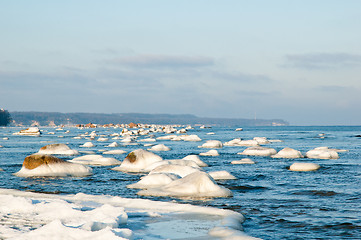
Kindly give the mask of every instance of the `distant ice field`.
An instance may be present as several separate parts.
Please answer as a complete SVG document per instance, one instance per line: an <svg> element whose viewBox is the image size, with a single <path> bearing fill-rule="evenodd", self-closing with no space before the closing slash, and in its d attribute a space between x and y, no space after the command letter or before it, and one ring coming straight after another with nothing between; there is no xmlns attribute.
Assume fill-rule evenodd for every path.
<svg viewBox="0 0 361 240"><path fill-rule="evenodd" d="M361 127L332 126L332 127L247 127L239 126L202 128L193 125L187 132L164 133L163 131L144 134L121 136L122 128L79 129L71 126L58 130L56 128L38 127L43 132L39 137L12 135L24 128L17 127L0 128L0 201L7 202L10 198L29 204L27 209L14 209L14 205L3 205L0 211L3 220L0 220L0 238L18 237L18 234L39 234L46 226L49 230L73 226L74 234L96 234L100 231L115 238L140 239L150 234L148 239L221 239L219 231L210 235L212 229L221 226L224 215L218 213L212 215L195 214L191 211L180 215L169 210L146 209L142 203L136 212L121 204L114 205L111 200L119 198L156 201L157 202L189 204L200 207L212 207L212 209L231 210L244 215L245 221L241 224L246 235L263 239L358 239L361 231L361 138L356 136L361 134ZM24 178L13 175L20 170L25 157L38 152L41 147L54 143L64 143L81 154L76 156L55 155L66 161L89 154L102 155L122 162L127 154L137 149L151 149L152 146L163 144L171 150L166 151L153 151L165 160L182 159L189 155L198 155L201 160L209 166L201 168L208 173L217 171L227 171L237 179L214 180L220 186L229 189L234 195L230 197L208 198L179 198L170 196L141 196L137 194L141 189L128 188L125 186L136 183L148 173L129 173L111 170L114 166L89 165L92 168L92 175L86 177L37 177L37 178ZM261 147L273 148L277 153L287 147L300 151L304 157L308 151L319 147L328 147L328 149L347 150L338 152L339 159L298 158L273 158L272 156L239 155L250 146L226 146L225 143L238 138L243 140L253 140L256 137L263 137L271 142L260 144ZM68 208L69 212L79 213L78 222L65 216L50 222L51 216L47 216L45 210L48 205ZM119 215L109 215L102 220L90 218L89 222L85 223L81 213L91 214L92 210L96 210L104 205L105 214L111 208L118 208ZM290 171L289 168L294 162L319 164L320 168L312 171ZM224 144L220 148L205 148L200 146L210 140L216 140ZM38 204L45 208L38 213L39 217L37 226L31 208ZM202 141L186 141L180 135L197 135ZM255 164L231 164L232 161L238 161L249 157ZM187 223L182 227L189 228L188 231L174 231L171 226ZM218 156L199 155L210 150L217 150ZM115 151L114 154L103 154L105 151L122 150L126 152ZM82 145L90 141L95 145L90 147L84 147ZM28 213L29 221L21 215L21 211ZM174 135L178 138L159 137ZM242 127L243 131L235 131L237 128ZM91 132L94 131L93 140L90 137ZM108 146L116 141L115 147ZM186 126L174 127L178 130ZM203 226L201 219L207 220ZM75 197L84 197L81 201ZM84 200L87 197L89 202Z"/></svg>

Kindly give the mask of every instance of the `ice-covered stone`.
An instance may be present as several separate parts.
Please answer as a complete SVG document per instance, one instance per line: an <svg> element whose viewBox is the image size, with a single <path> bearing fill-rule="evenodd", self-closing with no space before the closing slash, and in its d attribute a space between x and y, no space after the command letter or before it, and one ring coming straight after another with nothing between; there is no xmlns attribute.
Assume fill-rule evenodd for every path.
<svg viewBox="0 0 361 240"><path fill-rule="evenodd" d="M86 155L69 160L69 162L70 162L87 165L110 166L113 165L120 165L118 164L122 163L114 158L108 158L101 156L103 155L89 154L91 155Z"/></svg>
<svg viewBox="0 0 361 240"><path fill-rule="evenodd" d="M23 164L22 169L13 175L20 177L54 177L75 176L87 176L92 174L91 168L78 164L71 163L50 155L36 153L28 156L24 160Z"/></svg>
<svg viewBox="0 0 361 240"><path fill-rule="evenodd" d="M252 160L248 158L246 158L239 160L235 160L230 163L232 164L254 164L256 163Z"/></svg>
<svg viewBox="0 0 361 240"><path fill-rule="evenodd" d="M317 148L310 150L306 153L306 157L308 158L325 159L338 159L339 157L337 150L328 148L329 147L317 147Z"/></svg>
<svg viewBox="0 0 361 240"><path fill-rule="evenodd" d="M200 146L198 147L203 148L222 148L223 146L222 142L218 140L209 140L207 141L203 144Z"/></svg>
<svg viewBox="0 0 361 240"><path fill-rule="evenodd" d="M214 150L208 150L210 151L200 153L199 155L204 156L219 156L219 154L217 150L213 149Z"/></svg>
<svg viewBox="0 0 361 240"><path fill-rule="evenodd" d="M78 151L74 150L73 150L65 144L51 144L44 146L37 152L40 154L44 154L69 155L78 155L79 153Z"/></svg>
<svg viewBox="0 0 361 240"><path fill-rule="evenodd" d="M163 144L158 144L146 150L153 151L167 151L171 150L171 149Z"/></svg>
<svg viewBox="0 0 361 240"><path fill-rule="evenodd" d="M191 160L195 162L198 166L203 167L207 167L208 165L201 160L200 159L198 155L189 155L183 158L183 159L187 160Z"/></svg>
<svg viewBox="0 0 361 240"><path fill-rule="evenodd" d="M300 151L287 147L281 150L276 154L271 157L275 158L303 158L303 156Z"/></svg>
<svg viewBox="0 0 361 240"><path fill-rule="evenodd" d="M289 170L294 171L314 171L319 169L320 167L320 165L315 163L295 162L297 163L293 163L290 167Z"/></svg>
<svg viewBox="0 0 361 240"><path fill-rule="evenodd" d="M128 185L127 187L130 188L138 188L142 189L153 188L163 186L168 184L175 180L176 180L180 178L178 175L169 173L155 173L153 174L149 174L145 176L142 177L141 180L136 183Z"/></svg>
<svg viewBox="0 0 361 240"><path fill-rule="evenodd" d="M262 156L270 156L276 154L277 152L276 150L272 148L263 147L257 146L259 147L250 147L246 149L241 153L239 154L244 155Z"/></svg>
<svg viewBox="0 0 361 240"><path fill-rule="evenodd" d="M182 178L177 180L173 181L167 185L157 188L142 190L137 195L150 196L167 196L180 197L203 198L228 197L232 196L232 192L228 189L218 185L208 174L200 171L197 171Z"/></svg>
<svg viewBox="0 0 361 240"><path fill-rule="evenodd" d="M220 171L215 171L209 172L209 175L215 180L232 180L237 179L237 178L228 172L224 170Z"/></svg>
<svg viewBox="0 0 361 240"><path fill-rule="evenodd" d="M113 170L129 172L144 172L147 167L148 167L152 164L159 161L163 161L163 159L159 156L151 152L142 149L138 149L129 153L125 159L123 161L120 166L113 168Z"/></svg>
<svg viewBox="0 0 361 240"><path fill-rule="evenodd" d="M96 146L91 142L87 142L82 145L79 147L83 147L90 148Z"/></svg>

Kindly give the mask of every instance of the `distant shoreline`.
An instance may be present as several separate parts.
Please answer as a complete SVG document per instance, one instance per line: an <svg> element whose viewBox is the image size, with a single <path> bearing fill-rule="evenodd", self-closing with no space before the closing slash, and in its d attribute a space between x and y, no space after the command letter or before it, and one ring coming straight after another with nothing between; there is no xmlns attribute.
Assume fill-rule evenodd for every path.
<svg viewBox="0 0 361 240"><path fill-rule="evenodd" d="M49 112L37 112L33 111L23 112L16 112L10 112L13 122L12 126L25 126L36 125L40 126L63 125L67 125L86 124L90 123L103 125L106 124L128 124L132 122L134 123L153 124L161 124L202 125L227 126L289 126L288 122L282 119L255 119L233 118L214 118L200 117L189 114L153 114L131 113L114 113L110 114L102 113L71 113Z"/></svg>

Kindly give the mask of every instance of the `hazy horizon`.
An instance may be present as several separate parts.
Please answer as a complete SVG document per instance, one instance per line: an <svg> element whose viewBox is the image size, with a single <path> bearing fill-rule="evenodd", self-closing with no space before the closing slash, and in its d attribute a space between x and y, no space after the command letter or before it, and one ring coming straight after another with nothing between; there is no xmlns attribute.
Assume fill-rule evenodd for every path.
<svg viewBox="0 0 361 240"><path fill-rule="evenodd" d="M6 1L1 4L0 13L1 44L0 65L0 107L10 111L114 113L189 114L201 117L264 119L282 119L294 126L327 125L361 125L361 95L361 33L359 29L361 1L303 1L290 3L284 0L268 1L184 1L178 2L159 0L145 2L114 1L61 1L57 2L41 1Z"/></svg>

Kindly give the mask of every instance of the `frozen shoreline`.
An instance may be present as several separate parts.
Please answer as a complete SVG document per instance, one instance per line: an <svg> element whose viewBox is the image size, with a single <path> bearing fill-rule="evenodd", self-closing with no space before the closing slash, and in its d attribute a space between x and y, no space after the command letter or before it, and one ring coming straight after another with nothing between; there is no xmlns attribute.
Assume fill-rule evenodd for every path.
<svg viewBox="0 0 361 240"><path fill-rule="evenodd" d="M51 235L53 239L80 239L85 237L93 239L105 236L109 239L226 239L230 237L237 239L255 239L244 235L241 224L244 220L243 215L229 210L167 202L161 202L143 199L132 199L106 195L89 195L81 193L73 195L61 195L26 192L10 189L0 189L0 212L1 218L0 230L2 239L25 238L47 239Z"/></svg>

